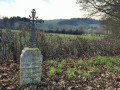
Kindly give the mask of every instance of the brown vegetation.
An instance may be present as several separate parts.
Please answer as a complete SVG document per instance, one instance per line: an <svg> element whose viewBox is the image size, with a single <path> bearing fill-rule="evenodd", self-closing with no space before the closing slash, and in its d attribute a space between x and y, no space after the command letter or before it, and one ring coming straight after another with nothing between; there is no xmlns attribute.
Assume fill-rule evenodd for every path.
<svg viewBox="0 0 120 90"><path fill-rule="evenodd" d="M44 57L44 59L62 58L73 57L82 57L97 56L101 55L102 56L112 55L116 55L120 54L120 39L111 39L93 40L89 40L81 38L78 37L78 38L73 39L65 37L60 37L57 35L50 35L43 33L37 32L36 35L36 47L38 47L41 51ZM30 43L29 40L29 35L27 31L23 31L25 32L2 32L0 38L1 36L0 47L0 58L8 60L19 60L20 55L22 50L24 47L28 47Z"/></svg>

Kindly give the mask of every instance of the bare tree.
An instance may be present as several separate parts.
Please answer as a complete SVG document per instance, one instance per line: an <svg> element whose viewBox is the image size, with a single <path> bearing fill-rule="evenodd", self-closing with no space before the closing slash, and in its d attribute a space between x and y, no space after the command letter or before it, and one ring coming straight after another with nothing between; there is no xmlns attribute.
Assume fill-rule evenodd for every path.
<svg viewBox="0 0 120 90"><path fill-rule="evenodd" d="M120 20L120 7L119 9L120 5L120 0L77 0L77 2L80 6L80 8L81 6L83 10L91 11L89 12L92 14L99 14L97 13L102 14L100 13L104 14L108 14L108 15Z"/></svg>
<svg viewBox="0 0 120 90"><path fill-rule="evenodd" d="M101 15L102 13L102 17L101 17L103 21L103 24L106 25L107 29L110 31L111 35L115 36L114 37L118 36L116 37L120 37L120 25L119 27L120 23L120 0L77 0L77 2L80 6L82 10L87 10L91 15L95 14L96 15Z"/></svg>

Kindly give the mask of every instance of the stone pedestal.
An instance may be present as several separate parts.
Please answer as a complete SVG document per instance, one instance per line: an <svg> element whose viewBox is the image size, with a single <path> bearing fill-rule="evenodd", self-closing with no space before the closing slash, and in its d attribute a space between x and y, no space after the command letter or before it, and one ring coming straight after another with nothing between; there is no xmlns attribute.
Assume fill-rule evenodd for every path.
<svg viewBox="0 0 120 90"><path fill-rule="evenodd" d="M37 48L24 48L26 49L22 50L22 53L20 57L20 85L34 84L42 82L41 81L42 68L42 64L43 56L41 54L40 50Z"/></svg>

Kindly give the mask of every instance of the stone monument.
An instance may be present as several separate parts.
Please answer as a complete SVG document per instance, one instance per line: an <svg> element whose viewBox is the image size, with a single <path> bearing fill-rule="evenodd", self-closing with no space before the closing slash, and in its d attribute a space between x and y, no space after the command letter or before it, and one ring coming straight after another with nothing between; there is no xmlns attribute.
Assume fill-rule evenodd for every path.
<svg viewBox="0 0 120 90"><path fill-rule="evenodd" d="M41 82L42 67L42 63L43 57L40 50L37 48L35 48L35 19L37 19L36 15L35 17L36 13L35 9L33 9L31 13L32 13L32 16L30 16L30 20L31 18L32 20L31 19L32 27L30 35L30 41L31 43L30 48L27 47L22 50L22 53L20 57L20 85L26 85L30 84L30 89L32 90L36 90L36 86L37 88L36 84Z"/></svg>
<svg viewBox="0 0 120 90"><path fill-rule="evenodd" d="M42 64L43 56L41 54L40 50L37 48L25 48L22 52L20 59L20 85L33 84L40 83L41 81L42 68Z"/></svg>

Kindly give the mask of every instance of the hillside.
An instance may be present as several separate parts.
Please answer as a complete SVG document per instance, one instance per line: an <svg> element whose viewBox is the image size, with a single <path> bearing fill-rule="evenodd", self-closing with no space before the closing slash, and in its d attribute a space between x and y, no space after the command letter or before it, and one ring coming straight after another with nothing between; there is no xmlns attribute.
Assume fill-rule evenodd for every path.
<svg viewBox="0 0 120 90"><path fill-rule="evenodd" d="M70 19L60 19L48 20L44 20L44 23L47 24L53 24L66 25L75 25L84 24L82 25L89 24L100 24L100 21L98 20L87 18L74 18Z"/></svg>
<svg viewBox="0 0 120 90"><path fill-rule="evenodd" d="M53 20L44 20L44 23L47 24L56 24L65 20L67 19L55 19Z"/></svg>
<svg viewBox="0 0 120 90"><path fill-rule="evenodd" d="M44 20L44 24L40 24L39 23L38 28L43 30L52 29L60 29L60 30L64 28L64 29L69 30L70 29L74 30L74 29L82 27L83 28L87 30L93 28L99 29L98 28L100 27L99 23L100 25L100 21L98 20L87 18L74 18L70 19L62 19L48 20Z"/></svg>
<svg viewBox="0 0 120 90"><path fill-rule="evenodd" d="M73 26L79 25L83 25L90 24L88 25L93 24L100 24L100 21L98 20L87 18L72 18L74 19L65 20L57 23L60 25L75 25Z"/></svg>

